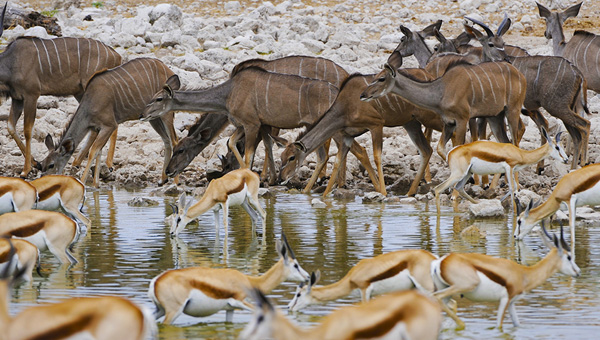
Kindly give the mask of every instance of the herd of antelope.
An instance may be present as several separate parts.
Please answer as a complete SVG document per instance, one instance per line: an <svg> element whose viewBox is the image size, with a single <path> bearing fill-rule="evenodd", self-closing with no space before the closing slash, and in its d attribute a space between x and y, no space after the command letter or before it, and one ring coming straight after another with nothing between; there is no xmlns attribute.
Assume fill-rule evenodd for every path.
<svg viewBox="0 0 600 340"><path fill-rule="evenodd" d="M108 46L93 39L75 38L44 39L25 37L14 40L0 56L0 91L12 99L7 128L25 157L21 178L0 177L0 339L54 339L80 336L97 339L140 339L157 334L155 319L170 325L182 314L200 317L226 310L226 321L232 322L234 309L252 310L254 316L240 335L241 339L438 339L444 310L460 329L466 327L456 313L457 304L451 297L461 295L474 301L498 301L497 327L501 329L507 310L515 327L519 325L514 303L522 294L542 284L556 272L575 277L581 275L574 256L576 206L600 204L600 164L586 165L590 125L587 119L587 89L600 92L600 38L592 33L577 30L571 40L565 41L562 23L578 14L582 3L556 13L538 3L539 14L547 23L546 37L553 40L554 56L531 56L521 47L505 45L502 38L512 23L507 16L495 33L484 23L465 17L465 33L449 40L440 33L441 20L416 33L401 25L404 36L378 75L351 74L329 59L305 56L292 56L269 61L256 59L237 64L226 82L206 90L182 91L179 77L158 59L140 58L121 64L121 56ZM237 128L227 143L234 156L222 159L224 174L238 162L241 167L211 181L198 202L183 194L172 208L170 237L178 237L187 224L212 208L217 232L223 227L227 239L229 206L240 205L251 216L253 230L260 219L264 236L267 218L257 196L261 180L273 184L293 179L309 153L317 151L318 163L304 191L308 193L324 171L332 138L339 147L325 195L337 184L344 185L346 156L350 150L365 168L376 190L386 195L382 163L383 127L403 126L421 154L421 164L407 195L414 195L422 179L431 180L427 166L433 150L430 144L433 129L442 133L436 150L446 161L452 174L434 189L439 214L440 194L449 188L475 203L464 188L471 175L505 174L512 202L519 187L517 172L550 157L566 164L569 159L560 142L560 131L552 137L540 108L562 121L573 142L571 166L574 171L561 178L547 202L536 207L532 200L518 217L513 237L520 240L540 222L542 240L550 250L538 264L528 267L507 259L472 253L453 253L441 257L424 250L400 250L361 260L341 280L326 286L317 285L322 273L303 270L284 234L275 242L279 261L261 276L250 276L233 269L196 267L168 270L149 281L148 297L157 306L153 317L127 299L116 297L90 297L31 307L12 317L8 311L10 286L33 280L33 268L39 268L39 252L49 250L64 266L78 263L69 249L92 223L81 211L85 197L85 184L94 159L99 170L102 147L111 139L106 163L111 168L118 124L131 120L148 120L165 143L165 156L160 185L177 176L230 122ZM47 136L48 156L39 163L31 155L31 141L39 95L75 96L80 104L58 142ZM358 290L363 303L335 311L310 330L301 329L275 308L266 295L286 279L300 283L287 308L293 311L340 298ZM563 202L569 207L570 247L561 228L559 236L547 232L543 220L555 213ZM525 127L520 114L530 116L541 132L543 144L533 151L518 148ZM173 125L174 111L206 112L179 143ZM77 166L88 157L81 179L61 175L77 148L86 139L72 165ZM266 152L262 179L251 170L256 146L262 139ZM375 170L365 150L354 138L371 131ZM307 128L293 144L278 136L280 129ZM285 146L278 175L272 151L273 142ZM421 68L402 68L403 57L415 55ZM24 112L24 144L14 126ZM433 53L424 42L430 35L440 42ZM25 180L35 166L44 175L29 182ZM498 142L483 140L487 123ZM93 186L99 186L99 171L94 171ZM455 148L446 153L446 144L451 138ZM465 144L467 127L473 142ZM0 21L0 36L3 29L5 6ZM472 39L478 40L482 47L470 45Z"/></svg>

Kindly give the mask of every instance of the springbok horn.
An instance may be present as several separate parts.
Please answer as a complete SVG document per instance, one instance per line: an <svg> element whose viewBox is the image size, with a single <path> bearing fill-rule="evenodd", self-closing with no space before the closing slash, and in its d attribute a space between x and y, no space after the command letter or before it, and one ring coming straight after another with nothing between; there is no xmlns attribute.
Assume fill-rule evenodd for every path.
<svg viewBox="0 0 600 340"><path fill-rule="evenodd" d="M545 227L545 221L543 218L541 222L541 227L543 232L546 236L547 238L548 236L548 239L552 240L552 236L549 233Z"/></svg>
<svg viewBox="0 0 600 340"><path fill-rule="evenodd" d="M467 19L478 25L484 29L489 37L494 37L494 33L493 32L488 26L481 22L477 20L467 17L464 18Z"/></svg>
<svg viewBox="0 0 600 340"><path fill-rule="evenodd" d="M287 238L283 232L282 230L281 236L282 240L289 252L289 254L292 259L296 259L295 255L293 251L288 242Z"/></svg>
<svg viewBox="0 0 600 340"><path fill-rule="evenodd" d="M569 246L566 242L564 238L563 227L562 223L561 221L560 230L560 242L563 248L568 252L572 251L571 250Z"/></svg>
<svg viewBox="0 0 600 340"><path fill-rule="evenodd" d="M559 131L561 132L558 132L555 138L557 145L560 141L560 138L563 131Z"/></svg>

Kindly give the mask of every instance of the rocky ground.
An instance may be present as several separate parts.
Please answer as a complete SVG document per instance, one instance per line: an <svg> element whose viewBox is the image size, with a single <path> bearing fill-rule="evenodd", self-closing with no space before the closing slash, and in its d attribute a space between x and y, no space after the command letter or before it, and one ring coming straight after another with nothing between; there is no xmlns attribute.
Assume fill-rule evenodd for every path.
<svg viewBox="0 0 600 340"><path fill-rule="evenodd" d="M505 13L513 19L513 26L505 37L507 43L524 47L532 54L551 55L551 46L543 36L545 25L538 15L534 1L480 0L446 1L431 0L383 1L296 1L266 2L245 0L237 1L205 1L175 0L163 5L161 1L111 0L104 1L78 0L26 0L9 5L51 14L58 18L64 36L96 38L113 47L127 60L140 57L157 57L171 67L182 79L184 88L191 89L207 88L225 81L234 65L244 60L258 57L271 59L294 54L319 56L331 59L352 72L377 73L402 36L398 28L401 23L414 30L424 27L440 19L444 21L441 31L447 36L455 36L462 31L462 18L468 15L498 25ZM155 186L160 177L163 147L159 137L147 122L133 121L120 125L114 171L102 170L103 184L134 187ZM385 128L383 161L386 184L391 184L390 191L396 195L405 193L421 159L402 128ZM77 108L77 102L72 98L41 97L33 137L33 155L38 161L48 154L43 141L47 133L58 137ZM218 166L217 155L226 153L226 140L233 130L229 128L210 146L201 153L181 176L181 182L191 186L205 185L205 170ZM541 176L534 173L534 167L521 171L520 182L524 187L546 196L559 178L569 170L568 166L549 164ZM0 174L8 176L19 175L24 159L4 126L0 131ZM575 29L584 29L600 34L600 2L586 1L577 19L570 19L565 27L568 40ZM599 128L600 96L590 91L588 95L592 126L589 149L589 161L600 161ZM365 175L360 172L356 159L349 155L347 187L373 191ZM2 49L18 36L27 35L49 37L40 27L26 29L18 26L5 30L0 42ZM434 154L430 163L434 186L449 175L449 170L440 157ZM539 132L531 120L524 118L528 128L520 147L530 149L539 145ZM181 138L187 134L185 128L193 123L199 115L177 112L175 123ZM549 8L566 8L577 1L544 1ZM421 185L419 198L431 198L431 185ZM6 119L10 106L10 99L0 105L0 117ZM305 178L309 175L316 159L310 157L308 164L300 172ZM550 118L551 134L565 127L556 119ZM370 135L366 134L356 139L370 151ZM255 165L255 171L261 166L264 153L261 146ZM284 131L283 137L293 141L299 131ZM406 67L417 67L416 61L411 57L405 61ZM81 170L68 168L67 173L74 174ZM82 20L90 14L93 21ZM22 119L17 128L22 132ZM275 149L276 157L283 150ZM434 135L434 144L440 135Z"/></svg>

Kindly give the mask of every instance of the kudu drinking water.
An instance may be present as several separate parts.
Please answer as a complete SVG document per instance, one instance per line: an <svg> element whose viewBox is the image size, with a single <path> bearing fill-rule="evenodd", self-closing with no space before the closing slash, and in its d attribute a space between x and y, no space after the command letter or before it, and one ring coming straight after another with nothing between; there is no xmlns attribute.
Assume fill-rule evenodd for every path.
<svg viewBox="0 0 600 340"><path fill-rule="evenodd" d="M398 95L417 106L436 112L444 122L444 128L442 134L442 145L445 145L452 135L456 133L456 144L464 144L467 124L470 118L485 117L498 122L491 127L498 129L506 116L514 145L518 146L519 140L517 132L520 120L520 111L525 98L526 86L526 80L523 75L510 64L503 62L493 62L476 65L458 65L451 68L441 77L431 81L424 81L416 79L399 68L402 64L402 58L398 52L394 52L388 60L384 69L361 95L361 99L370 100L391 93ZM506 137L504 131L494 131L494 135ZM509 140L498 140L503 143Z"/></svg>
<svg viewBox="0 0 600 340"><path fill-rule="evenodd" d="M580 161L584 166L587 162L587 148L590 130L590 122L580 116L589 112L587 105L587 91L586 82L583 75L579 69L565 58L553 56L533 56L517 57L507 56L504 50L504 44L501 35L495 35L488 26L476 20L468 19L483 28L487 34L484 35L473 27L465 26L465 28L477 38L482 45L483 52L483 61L495 61L507 59L524 75L527 81L527 90L524 103L525 113L532 118L540 130L548 128L548 123L539 110L542 106L551 115L561 120L570 134L574 144L572 167L573 170ZM512 21L506 17L497 31L504 32L509 29Z"/></svg>
<svg viewBox="0 0 600 340"><path fill-rule="evenodd" d="M0 54L0 93L9 96L12 100L10 112L8 119L8 131L25 157L25 161L21 176L26 177L31 170L33 159L31 153L31 144L32 132L36 114L36 106L38 98L42 95L67 96L74 95L77 100L81 101L86 85L93 74L101 70L115 67L121 64L121 56L111 48L96 40L84 38L66 38L44 39L32 37L21 37L10 43L4 52ZM24 112L24 129L25 144L21 141L16 129L17 121ZM6 9L5 5L0 21L0 37L3 31L3 22ZM117 139L115 133L113 141Z"/></svg>
<svg viewBox="0 0 600 340"><path fill-rule="evenodd" d="M99 160L102 149L110 136L120 123L127 121L139 119L141 113L154 94L161 89L165 82L173 73L168 67L157 59L139 58L115 68L95 74L88 84L86 91L76 112L65 130L59 143L55 144L49 134L46 139L50 153L42 163L42 171L49 173L61 173L74 150L89 131L92 142L86 167L80 180L84 183L91 167L92 161L96 158L96 168L93 185L98 186L99 172ZM161 184L167 180L164 168L172 155L172 147L176 142L176 136L173 124L173 113L168 114L149 121L152 126L160 136L165 146L164 165L162 173Z"/></svg>
<svg viewBox="0 0 600 340"><path fill-rule="evenodd" d="M246 137L245 152L245 161L240 161L247 169L252 162L255 144L261 126L269 126L277 128L294 128L313 125L329 107L337 95L338 89L329 82L297 76L269 72L255 66L242 69L226 82L210 89L197 91L163 91L157 95L144 112L145 118L156 117L176 110L210 112L228 112L229 118L238 128L229 141L229 146L239 160L243 160L235 145L243 133Z"/></svg>
<svg viewBox="0 0 600 340"><path fill-rule="evenodd" d="M560 12L553 12L542 5L536 2L541 17L545 19L546 23L545 38L553 40L553 49L554 55L563 57L572 62L584 74L587 81L587 85L590 90L600 93L600 36L583 30L577 30L569 41L566 42L562 26L568 18L577 16L583 2L570 7L564 11Z"/></svg>
<svg viewBox="0 0 600 340"><path fill-rule="evenodd" d="M371 82L376 79L376 75L362 75L356 74L350 76L343 84L339 94L334 103L317 124L300 139L293 144L296 148L295 153L290 157L298 163L295 167L290 167L282 172L282 179L291 178L307 154L314 150L326 140L335 134L341 132L343 139L342 148L339 150L330 183L324 193L328 193L338 173L338 165L344 161L350 146L354 142L354 138L368 131L371 131L374 159L378 172L377 180L373 182L377 190L385 195L386 191L381 162L381 157L383 142L383 127L403 126L418 149L421 156L421 164L407 195L414 195L427 166L432 150L421 129L421 123L430 128L441 130L443 126L442 121L436 114L430 111L420 109L408 102L393 96L385 96L368 103L360 101L360 95ZM421 79L427 79L428 75L423 70L417 69L412 73Z"/></svg>
<svg viewBox="0 0 600 340"><path fill-rule="evenodd" d="M323 58L308 56L290 56L273 60L253 59L242 62L236 65L232 71L231 78L240 71L251 66L257 66L266 70L278 73L295 75L327 81L339 88L342 81L347 78L348 74L344 69L332 61ZM194 125L189 130L188 136L182 139L174 149L173 156L167 167L167 175L173 177L179 173L227 126L229 122L225 112L224 114L209 114L205 115ZM230 162L225 161L224 167L229 167ZM232 157L225 157L226 161ZM272 176L275 169L271 169Z"/></svg>

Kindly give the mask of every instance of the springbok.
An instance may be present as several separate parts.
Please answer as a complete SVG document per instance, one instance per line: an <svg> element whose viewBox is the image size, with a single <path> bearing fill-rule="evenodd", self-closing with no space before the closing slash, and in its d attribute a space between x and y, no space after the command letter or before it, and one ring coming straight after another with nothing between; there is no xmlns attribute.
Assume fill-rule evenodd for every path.
<svg viewBox="0 0 600 340"><path fill-rule="evenodd" d="M15 212L28 210L33 208L37 200L38 196L35 188L31 184L20 178L6 177L0 177L0 215L9 212Z"/></svg>
<svg viewBox="0 0 600 340"><path fill-rule="evenodd" d="M293 298L287 306L292 311L298 311L310 305L323 303L341 298L350 294L356 290L360 290L362 302L369 301L371 297L392 292L416 288L432 294L434 288L430 273L430 264L438 257L425 250L400 250L361 260L339 281L325 286L315 286L321 276L319 271L312 273L309 284L301 283Z"/></svg>
<svg viewBox="0 0 600 340"><path fill-rule="evenodd" d="M561 120L572 138L574 145L572 168L574 170L579 162L584 166L587 162L587 149L590 130L590 122L582 117L585 113L590 114L587 105L587 85L583 74L577 67L563 57L547 56L535 56L513 57L506 54L502 34L495 35L489 27L477 20L467 19L483 28L487 35L483 34L473 27L465 25L465 29L477 38L482 45L483 55L483 61L498 61L506 59L525 76L527 83L527 90L524 105L525 109L523 113L531 117L540 130L548 128L548 123L539 110L541 106L551 115ZM508 30L511 24L511 20L507 16L497 30L504 32Z"/></svg>
<svg viewBox="0 0 600 340"><path fill-rule="evenodd" d="M10 289L14 282L19 280L27 272L24 267L13 276L8 269L10 265L0 272L0 330L1 328L0 339L5 340L87 338L102 340L122 339L127 340L144 340L150 335L154 338L157 333L156 324L148 313L125 298L111 296L70 298L58 303L41 305L27 308L13 317L8 313ZM15 247L11 246L13 254Z"/></svg>
<svg viewBox="0 0 600 340"><path fill-rule="evenodd" d="M451 172L449 178L434 188L437 211L440 212L440 193L460 181L460 184L456 188L461 195L473 203L478 202L464 191L464 184L471 174L485 175L506 173L509 190L509 194L514 203L514 191L519 188L514 174L523 168L536 163L546 158L551 157L566 164L569 158L560 144L560 131L556 136L555 142L547 135L546 130L542 128L542 134L547 143L534 150L524 150L508 143L499 143L491 141L478 141L456 147L449 152L447 159Z"/></svg>
<svg viewBox="0 0 600 340"><path fill-rule="evenodd" d="M569 212L569 223L571 235L571 245L575 250L575 231L576 209L578 206L591 205L600 205L600 164L592 164L571 172L563 176L559 181L551 194L545 202L537 207L533 208L533 201L530 201L525 211L520 214L517 221L517 227L514 233L516 239L521 240L530 232L537 223L550 216L556 212L560 207L561 203L567 204Z"/></svg>
<svg viewBox="0 0 600 340"><path fill-rule="evenodd" d="M374 75L353 74L343 84L339 94L335 101L315 126L311 129L298 140L291 145L296 148L287 160L282 161L282 179L288 180L295 174L307 155L315 150L329 138L337 134L342 136L342 146L337 155L332 175L324 194L329 193L339 173L339 165L344 163L349 149L355 137L370 130L372 138L373 155L377 170L376 180L372 180L376 190L385 195L386 191L381 160L383 141L383 127L403 126L411 139L418 149L421 156L421 163L407 195L414 195L428 165L433 150L421 129L421 122L425 127L437 130L442 130L443 122L434 112L421 109L402 99L392 96L386 96L368 103L359 100L361 92L375 79ZM428 79L429 75L421 69L414 69L409 72L420 79ZM290 161L294 161L296 166L288 165Z"/></svg>
<svg viewBox="0 0 600 340"><path fill-rule="evenodd" d="M545 38L552 40L554 55L564 57L575 65L584 74L587 81L588 88L600 94L600 36L586 31L580 30L575 31L573 37L567 42L564 35L562 26L568 18L577 16L583 2L572 6L561 12L552 12L541 4L536 2L539 12L540 17L544 18L546 22Z"/></svg>
<svg viewBox="0 0 600 340"><path fill-rule="evenodd" d="M233 317L234 309L252 310L252 305L245 300L252 287L258 288L268 293L285 280L300 282L306 281L309 275L299 264L283 233L281 239L276 241L276 249L280 258L266 273L260 276L250 276L233 269L197 267L169 270L152 279L148 293L150 298L156 306L155 318L158 319L164 316L163 323L170 324L182 314L198 317L208 316L216 313L221 310L226 310L226 321L231 322Z"/></svg>
<svg viewBox="0 0 600 340"><path fill-rule="evenodd" d="M266 213L262 208L258 199L258 191L260 183L259 175L248 169L238 169L226 174L222 177L211 181L202 197L199 201L192 205L193 201L187 201L185 193L180 196L178 206L174 206L175 223L171 225L170 232L171 236L177 236L185 227L190 222L206 212L212 209L214 214L215 228L218 236L220 227L219 210L223 210L223 227L225 231L225 240L228 236L228 215L229 207L233 205L241 205L251 218L253 231L258 218L256 213L253 208L258 211L262 220L262 232L266 233Z"/></svg>
<svg viewBox="0 0 600 340"><path fill-rule="evenodd" d="M514 326L520 326L514 304L521 296L525 292L529 291L543 283L556 272L575 277L580 276L580 269L575 263L570 249L563 236L562 229L560 239L554 235L550 236L543 227L544 233L542 239L550 251L544 258L534 265L527 267L510 260L476 253L452 253L432 262L431 273L436 289L434 296L439 299L443 310L457 323L458 329L463 329L465 324L443 303L454 295L461 295L473 301L500 301L497 316L497 327L502 329L503 321L506 311L509 311Z"/></svg>
<svg viewBox="0 0 600 340"><path fill-rule="evenodd" d="M38 263L38 274L39 272L39 251L36 246L26 240L14 239L0 238L0 272L5 272L9 275L14 275L22 271L21 279L27 282L33 282L33 277L32 273L34 268ZM14 250L11 258L11 249L15 248Z"/></svg>
<svg viewBox="0 0 600 340"><path fill-rule="evenodd" d="M75 240L78 234L77 222L58 212L39 210L26 210L26 211L7 213L0 216L0 237L16 237L24 239L32 243L41 251L48 249L62 264L70 263L74 264L78 262L70 253L68 248Z"/></svg>
<svg viewBox="0 0 600 340"><path fill-rule="evenodd" d="M42 171L48 174L61 173L76 148L88 132L93 143L90 148L86 167L82 175L81 180L84 184L94 159L96 159L96 170L94 174L94 187L99 185L99 162L101 151L110 136L122 122L139 119L140 114L156 92L160 90L165 82L173 73L167 66L157 59L145 58L137 58L115 68L105 71L96 73L89 82L78 109L70 121L59 142L55 144L50 135L46 136L46 145L50 151L49 155L42 161ZM177 138L173 125L173 112L158 118L150 120L150 124L160 136L165 146L164 163L160 185L168 180L164 170L172 154L172 147L176 144Z"/></svg>
<svg viewBox="0 0 600 340"><path fill-rule="evenodd" d="M21 177L27 177L32 167L31 142L33 128L36 115L37 99L42 95L65 96L74 95L77 100L81 102L86 85L93 74L101 70L115 67L121 64L121 56L110 47L96 40L85 38L67 38L43 39L32 37L20 37L10 43L4 52L0 54L0 93L9 96L12 100L10 112L8 119L8 131L25 157L25 161ZM25 145L21 140L16 130L17 121L24 112L24 131ZM7 4L5 4L0 20L0 37L3 32L3 25Z"/></svg>
<svg viewBox="0 0 600 340"><path fill-rule="evenodd" d="M444 122L444 127L441 140L444 147L454 132L457 144L464 144L467 125L470 118L479 117L486 117L493 121L502 122L505 116L508 123L513 143L518 146L520 137L518 136L521 108L525 99L526 85L526 80L522 74L510 64L503 62L493 62L476 65L458 65L448 70L443 76L432 81L423 81L410 76L407 72L399 68L402 64L402 58L398 52L394 52L390 57L384 68L361 95L362 100L371 100L390 93L396 94L415 105L432 111L439 115ZM493 132L503 143L508 141L502 128L498 129L503 123L492 124L492 129L501 130ZM458 87L465 91L455 91Z"/></svg>
<svg viewBox="0 0 600 340"><path fill-rule="evenodd" d="M45 175L29 183L36 188L38 195L38 200L35 209L55 211L61 209L71 218L79 221L89 228L92 222L81 212L85 199L85 194L86 190L84 185L77 179L71 176L59 175Z"/></svg>
<svg viewBox="0 0 600 340"><path fill-rule="evenodd" d="M318 340L341 339L351 340L358 339L408 339L431 340L438 339L442 321L440 304L415 291L407 291L391 293L359 305L340 308L327 316L316 326L308 330L302 329L285 317L265 296L260 290L255 288L252 293L257 307L251 320L240 334L239 340L255 340L268 338L278 340L297 340L307 339Z"/></svg>

